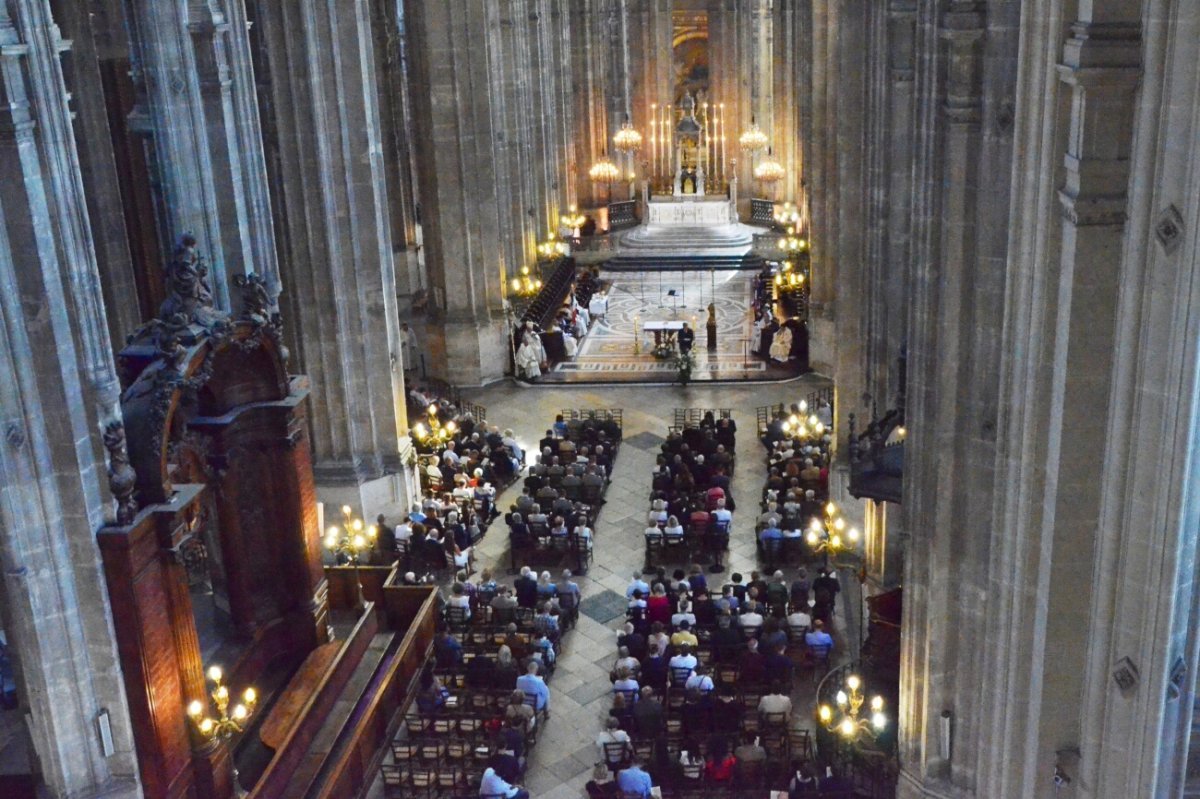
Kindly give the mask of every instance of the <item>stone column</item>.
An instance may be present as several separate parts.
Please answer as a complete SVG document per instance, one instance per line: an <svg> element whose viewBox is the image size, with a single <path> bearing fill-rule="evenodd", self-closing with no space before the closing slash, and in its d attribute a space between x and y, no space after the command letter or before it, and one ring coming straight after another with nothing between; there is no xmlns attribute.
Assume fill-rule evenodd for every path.
<svg viewBox="0 0 1200 799"><path fill-rule="evenodd" d="M313 382L311 430L320 498L339 504L343 494L335 488L358 486L358 502L367 518L382 510L402 510L416 490L413 475L402 466L402 450L408 447L404 378L400 357L400 338L392 230L383 153L371 8L367 2L333 4L308 0L296 3L257 2L254 8L268 71L265 86L277 136L273 144L281 178L275 194L289 233L282 243L286 267L284 303L296 343L296 357Z"/></svg>
<svg viewBox="0 0 1200 799"><path fill-rule="evenodd" d="M434 342L436 372L459 385L477 385L502 377L509 355L503 308L506 279L536 258L536 243L549 219L556 219L569 191L562 185L548 185L536 176L560 173L561 167L548 168L549 161L565 162L570 155L537 129L539 102L553 100L555 107L565 107L567 99L539 98L532 80L546 55L532 53L543 25L554 39L563 34L570 18L561 13L549 13L541 0L513 0L492 4L445 4L436 0L408 0L405 8L414 47L411 77L415 109L419 182L437 336ZM552 91L568 91L564 84Z"/></svg>
<svg viewBox="0 0 1200 799"><path fill-rule="evenodd" d="M107 36L107 31L98 32L93 28L103 24L85 3L65 3L58 6L63 37L71 42L71 48L64 52L64 71L76 113L75 135L89 216L91 220L96 257L113 350L124 347L125 339L142 321L137 300L137 285L129 244L119 176L114 155L107 104L99 62L97 36Z"/></svg>
<svg viewBox="0 0 1200 799"><path fill-rule="evenodd" d="M1121 327L1122 261L1135 91L1140 73L1141 42L1137 4L1097 3L1089 7L1087 18L1070 24L1057 68L1062 86L1038 74L1045 66L1032 67L1025 80L1046 83L1038 149L1029 151L1034 163L1065 163L1065 180L1056 193L1063 219L1048 215L1030 219L1039 206L1028 205L1021 219L1020 284L1030 308L1014 332L1032 365L1009 363L1007 381L1023 406L1010 411L1005 438L1028 443L1022 450L1008 449L998 462L1005 480L997 527L1004 532L991 584L1001 599L993 629L1006 643L992 653L994 669L1011 665L1011 683L992 688L981 741L1003 741L984 750L981 776L1004 791L1039 797L1055 795L1047 776L1058 766L1071 776L1073 797L1125 794L1119 781L1147 777L1125 735L1100 742L1099 709L1127 655L1136 672L1157 655L1145 640L1134 650L1105 651L1115 619L1114 566L1101 566L1116 551L1108 539L1125 531L1103 524L1104 510L1127 491L1128 461L1114 462L1108 448L1114 424L1126 424L1127 414L1114 415L1115 381L1124 370L1114 352ZM1048 211L1053 198L1038 175L1041 210ZM1121 484L1097 478L1110 462ZM1050 27L1042 41L1059 42L1058 31ZM1029 247L1034 238L1048 241L1043 252ZM1040 599L1033 607L1023 602L1032 590ZM1133 795L1167 795L1132 787ZM1114 776L1110 786L1094 778L1102 774Z"/></svg>
<svg viewBox="0 0 1200 799"><path fill-rule="evenodd" d="M160 242L174 243L183 231L191 231L210 260L214 297L218 307L229 310L233 276L255 272L263 274L273 295L280 291L272 220L266 190L266 174L243 0L190 0L170 3L159 0L125 0L134 64L132 77L138 92L138 104L131 116L132 124L142 130L154 155L152 161L159 202Z"/></svg>
<svg viewBox="0 0 1200 799"><path fill-rule="evenodd" d="M22 699L27 706L30 731L45 783L53 796L140 795L128 711L93 533L112 513L99 430L120 424L117 383L60 60L67 47L45 0L8 0L0 4L0 287L0 418L5 434L0 449L0 565ZM112 726L114 750L106 756L96 731L97 717L105 711Z"/></svg>

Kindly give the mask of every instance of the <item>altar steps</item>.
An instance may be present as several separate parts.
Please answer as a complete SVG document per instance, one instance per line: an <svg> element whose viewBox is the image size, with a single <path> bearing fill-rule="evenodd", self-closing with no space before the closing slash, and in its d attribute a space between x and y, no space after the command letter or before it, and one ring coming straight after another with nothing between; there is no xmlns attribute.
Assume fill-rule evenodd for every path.
<svg viewBox="0 0 1200 799"><path fill-rule="evenodd" d="M762 270L766 263L761 257L752 253L738 254L703 254L691 255L644 253L627 253L623 253L605 262L603 269L617 271L697 271L720 270Z"/></svg>
<svg viewBox="0 0 1200 799"><path fill-rule="evenodd" d="M754 229L740 224L699 226L687 225L664 225L653 224L637 228L620 237L621 251L652 252L665 252L679 254L742 254L749 250L753 242Z"/></svg>

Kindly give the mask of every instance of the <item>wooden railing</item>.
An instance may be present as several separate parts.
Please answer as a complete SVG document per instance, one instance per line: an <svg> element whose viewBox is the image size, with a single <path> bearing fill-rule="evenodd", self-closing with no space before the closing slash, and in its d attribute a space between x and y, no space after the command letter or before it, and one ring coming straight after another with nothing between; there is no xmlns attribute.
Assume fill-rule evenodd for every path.
<svg viewBox="0 0 1200 799"><path fill-rule="evenodd" d="M341 799L358 796L374 781L386 751L386 744L394 737L415 694L420 674L430 655L436 626L437 591L435 587L410 587L389 585L383 587L389 627L397 632L404 630L404 635L386 670L376 682L373 690L355 710L353 731L340 746L337 759L324 770L325 778L320 786L308 794L308 799ZM393 620L400 621L403 626L394 626Z"/></svg>
<svg viewBox="0 0 1200 799"><path fill-rule="evenodd" d="M329 585L328 602L330 610L345 611L352 610L357 603L358 583L361 579L364 599L382 608L384 586L397 569L397 565L394 563L388 566L362 565L358 567L325 565L324 572Z"/></svg>
<svg viewBox="0 0 1200 799"><path fill-rule="evenodd" d="M293 725L249 795L253 799L275 799L286 795L288 787L297 769L301 766L316 735L327 719L336 701L362 659L379 627L374 603L368 603L364 611L325 675L312 691L311 696L296 715L297 722Z"/></svg>

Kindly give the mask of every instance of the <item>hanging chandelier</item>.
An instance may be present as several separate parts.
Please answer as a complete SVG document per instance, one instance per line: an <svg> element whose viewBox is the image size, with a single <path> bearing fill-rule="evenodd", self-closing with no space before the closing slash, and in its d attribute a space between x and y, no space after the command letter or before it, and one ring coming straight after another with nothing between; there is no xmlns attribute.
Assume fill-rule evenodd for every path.
<svg viewBox="0 0 1200 799"><path fill-rule="evenodd" d="M768 148L768 154L765 160L759 164L754 170L754 178L765 183L774 183L783 179L786 175L786 170L777 160L773 158L772 151Z"/></svg>
<svg viewBox="0 0 1200 799"><path fill-rule="evenodd" d="M632 125L627 113L625 119L620 129L614 137L613 142L616 149L624 153L632 153L637 151L641 148L643 140L641 134Z"/></svg>
<svg viewBox="0 0 1200 799"><path fill-rule="evenodd" d="M604 152L599 160L594 163L588 173L590 178L593 182L610 183L620 178L621 171Z"/></svg>
<svg viewBox="0 0 1200 799"><path fill-rule="evenodd" d="M739 144L742 150L751 154L755 153L767 148L769 141L768 137L757 124L753 115L752 120L751 127L742 134L739 139Z"/></svg>
<svg viewBox="0 0 1200 799"><path fill-rule="evenodd" d="M827 704L821 704L818 708L817 715L820 722L828 731L837 733L848 743L856 742L860 737L874 738L888 725L888 717L883 713L884 699L878 695L871 698L869 704L869 715L863 712L863 704L867 701L862 689L862 679L856 675L850 674L845 681L846 690L838 690L836 697L836 709Z"/></svg>

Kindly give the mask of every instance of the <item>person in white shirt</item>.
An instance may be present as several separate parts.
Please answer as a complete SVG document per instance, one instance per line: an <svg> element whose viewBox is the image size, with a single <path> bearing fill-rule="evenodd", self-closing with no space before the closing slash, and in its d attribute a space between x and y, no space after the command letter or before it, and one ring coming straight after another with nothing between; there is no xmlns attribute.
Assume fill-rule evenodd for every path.
<svg viewBox="0 0 1200 799"><path fill-rule="evenodd" d="M574 533L577 539L585 542L586 548L590 552L593 548L593 541L591 529L585 525L579 525L574 528Z"/></svg>
<svg viewBox="0 0 1200 799"><path fill-rule="evenodd" d="M690 627L694 627L696 623L695 615L691 611L690 601L681 598L678 605L678 611L672 615L671 620L672 627L679 628L682 622L686 621Z"/></svg>
<svg viewBox="0 0 1200 799"><path fill-rule="evenodd" d="M812 624L812 620L810 614L798 608L787 616L787 623L793 635L793 640L802 641L804 636L808 631Z"/></svg>
<svg viewBox="0 0 1200 799"><path fill-rule="evenodd" d="M672 670L686 668L690 670L694 670L698 662L696 656L691 654L690 647L684 646L680 648L680 652L671 658L669 662L669 666Z"/></svg>
<svg viewBox="0 0 1200 799"><path fill-rule="evenodd" d="M613 673L615 675L619 674L623 668L631 675L636 674L640 669L640 664L638 660L630 655L627 647L620 647L618 653L618 658L614 664Z"/></svg>
<svg viewBox="0 0 1200 799"><path fill-rule="evenodd" d="M684 535L684 530L678 519L673 515L668 517L664 531L664 533L667 539L681 539Z"/></svg>
<svg viewBox="0 0 1200 799"><path fill-rule="evenodd" d="M657 499L652 502L652 507L648 514L648 524L653 525L660 525L666 522L668 517L667 508L667 503L661 499Z"/></svg>
<svg viewBox="0 0 1200 799"><path fill-rule="evenodd" d="M622 762L631 750L631 744L629 734L619 728L620 721L614 717L610 717L607 721L606 729L597 736L596 743L600 757L608 763L615 764ZM605 750L605 744L618 744L625 744L622 755L607 758Z"/></svg>
<svg viewBox="0 0 1200 799"><path fill-rule="evenodd" d="M761 628L763 624L763 616L753 608L741 614L738 618L738 622L743 628L747 627L754 628Z"/></svg>
<svg viewBox="0 0 1200 799"><path fill-rule="evenodd" d="M484 773L480 785L480 796L500 796L506 799L527 799L530 795L528 791L518 786L511 785L499 776L493 768L489 767Z"/></svg>
<svg viewBox="0 0 1200 799"><path fill-rule="evenodd" d="M461 460L460 456L455 451L455 447L456 445L454 441L450 441L447 445L446 449L443 453L443 462L448 465L456 467L460 464Z"/></svg>
<svg viewBox="0 0 1200 799"><path fill-rule="evenodd" d="M404 371L410 371L418 367L418 342L416 334L409 326L407 322L402 322L401 327L401 333L402 363Z"/></svg>
<svg viewBox="0 0 1200 799"><path fill-rule="evenodd" d="M461 608L463 613L463 618L468 620L471 616L470 599L467 595L464 587L462 583L457 582L453 584L451 597L447 601L447 606Z"/></svg>
<svg viewBox="0 0 1200 799"><path fill-rule="evenodd" d="M708 693L714 690L714 684L712 679L708 672L708 668L702 665L698 665L685 683L685 690L697 690L703 693Z"/></svg>
<svg viewBox="0 0 1200 799"><path fill-rule="evenodd" d="M632 677L629 670L623 668L618 670L617 674L617 678L613 683L612 692L633 692L634 700L636 702L636 695L640 688L638 681Z"/></svg>
<svg viewBox="0 0 1200 799"><path fill-rule="evenodd" d="M397 542L410 540L412 533L412 523L407 519L394 528L394 534Z"/></svg>
<svg viewBox="0 0 1200 799"><path fill-rule="evenodd" d="M788 696L778 693L764 694L759 701L758 712L764 715L770 713L784 713L789 719L792 711L792 703Z"/></svg>
<svg viewBox="0 0 1200 799"><path fill-rule="evenodd" d="M717 508L713 511L712 515L715 521L727 524L730 524L732 520L732 512L726 508L726 500L723 498L717 501Z"/></svg>

